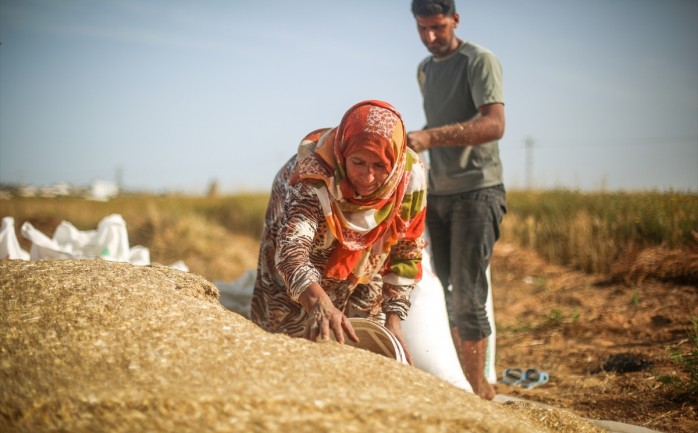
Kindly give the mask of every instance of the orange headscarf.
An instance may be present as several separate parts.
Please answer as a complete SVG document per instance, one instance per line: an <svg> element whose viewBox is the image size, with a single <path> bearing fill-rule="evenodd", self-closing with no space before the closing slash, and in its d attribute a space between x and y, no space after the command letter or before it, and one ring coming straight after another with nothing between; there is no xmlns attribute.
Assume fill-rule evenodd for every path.
<svg viewBox="0 0 698 433"><path fill-rule="evenodd" d="M383 101L369 100L357 104L348 110L337 128L317 130L306 136L299 147L296 171L292 178L292 184L301 181L309 182L314 188L321 204L329 228L338 241L338 247L333 253L324 272L325 277L351 280L355 282L366 282L371 275L370 265L366 263L369 250L378 248L380 255L387 255L405 229L406 223L400 213L411 172L412 162L419 157L406 147L406 133L401 117L395 108ZM386 180L375 192L368 196L358 196L346 174L346 157L359 150L367 150L379 156L391 170ZM420 204L417 215L407 215L407 218L418 216L420 228L423 228L424 206ZM424 181L416 184L424 188Z"/></svg>

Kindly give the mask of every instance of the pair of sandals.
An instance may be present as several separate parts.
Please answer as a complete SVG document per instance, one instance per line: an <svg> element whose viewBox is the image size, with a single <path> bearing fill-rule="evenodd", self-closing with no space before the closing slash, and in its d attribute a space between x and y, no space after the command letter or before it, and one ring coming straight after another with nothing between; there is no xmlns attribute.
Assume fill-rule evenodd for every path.
<svg viewBox="0 0 698 433"><path fill-rule="evenodd" d="M505 369L502 373L502 378L500 381L505 384L511 386L520 386L527 389L535 388L548 382L549 376L547 372L531 368L524 371L522 368L511 368L509 369Z"/></svg>

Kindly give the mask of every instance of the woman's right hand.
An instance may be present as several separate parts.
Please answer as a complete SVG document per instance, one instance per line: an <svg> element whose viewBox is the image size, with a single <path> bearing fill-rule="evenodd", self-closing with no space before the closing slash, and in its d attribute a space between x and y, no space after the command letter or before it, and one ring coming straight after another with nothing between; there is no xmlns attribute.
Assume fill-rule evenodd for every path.
<svg viewBox="0 0 698 433"><path fill-rule="evenodd" d="M314 341L318 339L323 340L329 340L330 336L330 330L334 334L335 340L341 344L345 343L345 333L354 343L359 341L352 326L347 317L338 309L333 304L330 299L318 283L313 283L301 294L300 301L309 314L304 334L304 338Z"/></svg>

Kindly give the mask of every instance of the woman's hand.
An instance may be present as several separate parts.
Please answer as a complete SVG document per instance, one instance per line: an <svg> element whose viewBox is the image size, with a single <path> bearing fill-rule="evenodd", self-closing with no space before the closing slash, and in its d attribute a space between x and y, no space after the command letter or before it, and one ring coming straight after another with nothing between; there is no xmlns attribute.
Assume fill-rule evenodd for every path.
<svg viewBox="0 0 698 433"><path fill-rule="evenodd" d="M318 283L313 283L301 294L300 301L309 314L304 334L304 338L314 341L318 340L329 340L330 336L330 330L334 334L335 340L341 344L345 343L345 333L353 342L358 342L358 339L353 328L348 319L341 311L334 306L330 299Z"/></svg>
<svg viewBox="0 0 698 433"><path fill-rule="evenodd" d="M405 341L402 331L401 324L401 320L399 316L389 312L386 316L385 327L395 336L402 346L405 354L406 359L409 365L413 365L412 359Z"/></svg>

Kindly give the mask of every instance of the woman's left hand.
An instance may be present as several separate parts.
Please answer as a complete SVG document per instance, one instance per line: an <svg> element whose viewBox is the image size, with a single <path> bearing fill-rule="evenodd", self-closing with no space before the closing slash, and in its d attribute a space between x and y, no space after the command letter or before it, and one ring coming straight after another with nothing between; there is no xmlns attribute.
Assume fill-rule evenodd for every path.
<svg viewBox="0 0 698 433"><path fill-rule="evenodd" d="M385 327L395 336L402 346L405 354L406 359L409 365L413 365L412 359L404 338L401 326L401 320L399 316L395 314L389 313L386 316Z"/></svg>

